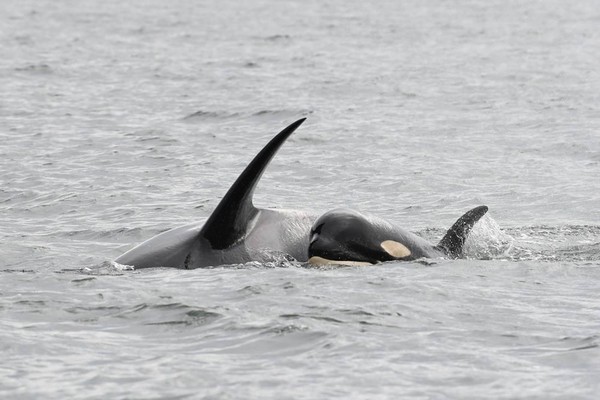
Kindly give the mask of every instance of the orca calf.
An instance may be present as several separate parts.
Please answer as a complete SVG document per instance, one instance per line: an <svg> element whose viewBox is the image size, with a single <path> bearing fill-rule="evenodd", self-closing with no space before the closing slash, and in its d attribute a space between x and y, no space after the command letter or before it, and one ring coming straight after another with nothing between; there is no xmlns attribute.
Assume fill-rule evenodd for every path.
<svg viewBox="0 0 600 400"><path fill-rule="evenodd" d="M320 265L325 264L359 265L396 260L411 260L422 257L459 257L462 252L462 246L471 228L487 211L487 207L481 206L469 211L457 221L438 245L434 246L418 236L373 217L368 217L351 210L336 210L328 212L317 219L316 215L306 212L256 208L252 201L255 188L268 164L284 142L306 119L303 118L291 124L274 137L254 158L233 184L205 223L194 223L164 232L140 244L117 258L114 262L139 268L166 267L190 269L231 264L238 264L254 261L267 261L275 255L288 255L299 261Z"/></svg>
<svg viewBox="0 0 600 400"><path fill-rule="evenodd" d="M420 258L450 257L457 258L461 256L463 245L470 230L473 226L489 209L485 206L479 206L467 212L450 228L438 245L434 246L421 237L395 226L384 220L370 216L366 216L354 210L344 209L335 210L325 213L316 221L311 229L309 248L308 253L309 263L319 265L368 265L380 262L400 260L408 261Z"/></svg>

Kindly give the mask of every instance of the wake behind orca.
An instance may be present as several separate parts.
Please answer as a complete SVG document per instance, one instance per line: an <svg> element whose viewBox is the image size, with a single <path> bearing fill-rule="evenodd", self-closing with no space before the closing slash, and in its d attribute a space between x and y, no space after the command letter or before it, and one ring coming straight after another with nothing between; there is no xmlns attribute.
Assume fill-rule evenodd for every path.
<svg viewBox="0 0 600 400"><path fill-rule="evenodd" d="M368 265L380 262L400 260L412 260L424 257L461 257L463 245L471 228L488 210L486 206L479 206L464 214L448 231L438 245L432 245L422 238L414 234L375 217L366 216L355 211L342 209L331 211L319 216L307 212L256 208L253 204L253 196L256 186L269 163L286 139L304 122L304 118L291 124L274 137L255 157L232 185L205 223L194 223L169 230L149 239L118 257L114 262L139 268L166 267L190 269L267 260L275 254L290 256L299 261L313 264Z"/></svg>

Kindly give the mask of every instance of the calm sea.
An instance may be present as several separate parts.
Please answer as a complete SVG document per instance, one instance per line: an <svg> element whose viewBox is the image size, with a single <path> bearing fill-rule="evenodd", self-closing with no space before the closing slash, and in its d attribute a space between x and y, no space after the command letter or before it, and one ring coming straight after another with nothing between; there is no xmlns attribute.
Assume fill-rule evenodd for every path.
<svg viewBox="0 0 600 400"><path fill-rule="evenodd" d="M15 399L330 399L596 399L600 390L600 5L595 0L569 1L303 1L2 0L0 19L0 398ZM205 219L249 160L279 130L299 117L309 118L279 152L257 189L257 205L320 212L346 206L382 217L436 242L463 212L482 203L491 208L469 239L466 260L384 264L366 268L312 268L290 261L188 271L161 269L135 271L118 269L110 262L132 246L169 228Z"/></svg>

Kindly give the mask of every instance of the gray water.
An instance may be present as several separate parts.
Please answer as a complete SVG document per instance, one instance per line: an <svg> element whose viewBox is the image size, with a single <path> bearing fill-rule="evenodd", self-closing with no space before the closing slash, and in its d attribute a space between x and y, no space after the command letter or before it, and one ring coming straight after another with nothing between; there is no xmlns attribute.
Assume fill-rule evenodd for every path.
<svg viewBox="0 0 600 400"><path fill-rule="evenodd" d="M248 399L383 398L446 399L595 399L600 387L600 4L595 1L329 1L62 1L4 0L0 8L0 398ZM190 271L161 269L121 270L110 261L134 245L166 229L206 218L238 174L268 139L293 120L306 116L309 120L283 145L255 193L257 205L320 212L347 206L388 219L435 242L462 213L481 203L491 207L467 243L466 259L390 263L369 267L317 269L286 260Z"/></svg>

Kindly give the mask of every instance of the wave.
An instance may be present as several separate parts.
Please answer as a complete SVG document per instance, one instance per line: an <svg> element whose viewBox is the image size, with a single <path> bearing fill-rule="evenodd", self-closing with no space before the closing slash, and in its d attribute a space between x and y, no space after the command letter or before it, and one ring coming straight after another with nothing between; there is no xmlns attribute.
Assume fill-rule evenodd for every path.
<svg viewBox="0 0 600 400"><path fill-rule="evenodd" d="M241 120L272 119L280 119L297 118L314 113L312 110L304 109L264 109L259 111L241 112L219 111L198 110L182 118L185 121L218 121Z"/></svg>
<svg viewBox="0 0 600 400"><path fill-rule="evenodd" d="M53 69L47 64L43 63L39 63L41 64L31 64L21 67L17 67L13 69L18 72L23 72L40 75L49 75L54 73Z"/></svg>
<svg viewBox="0 0 600 400"><path fill-rule="evenodd" d="M184 117L183 120L226 120L234 118L238 116L238 113L232 113L224 111L211 111L199 110Z"/></svg>

